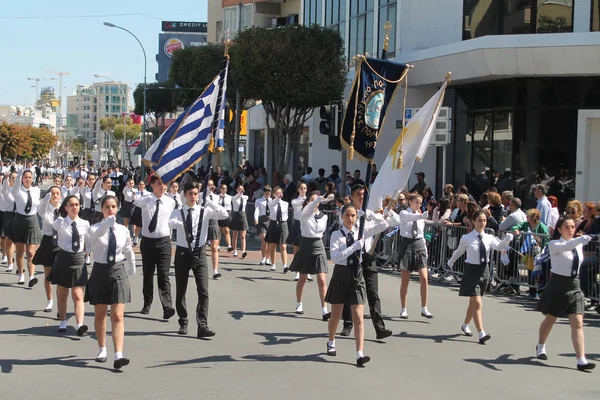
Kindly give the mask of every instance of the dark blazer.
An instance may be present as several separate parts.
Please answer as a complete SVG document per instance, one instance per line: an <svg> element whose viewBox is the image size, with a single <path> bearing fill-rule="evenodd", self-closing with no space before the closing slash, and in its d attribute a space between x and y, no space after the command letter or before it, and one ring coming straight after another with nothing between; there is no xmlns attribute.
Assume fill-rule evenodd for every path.
<svg viewBox="0 0 600 400"><path fill-rule="evenodd" d="M290 183L284 190L282 199L288 203L296 197L297 192L297 188L294 182L290 182Z"/></svg>

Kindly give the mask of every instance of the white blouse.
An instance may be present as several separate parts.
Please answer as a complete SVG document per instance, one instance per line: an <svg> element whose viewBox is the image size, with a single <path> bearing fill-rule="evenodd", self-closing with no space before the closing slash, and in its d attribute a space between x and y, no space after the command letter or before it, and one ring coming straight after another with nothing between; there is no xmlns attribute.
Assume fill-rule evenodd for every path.
<svg viewBox="0 0 600 400"><path fill-rule="evenodd" d="M484 232L481 234L483 243L486 249L486 260L481 260L479 250L479 234L475 229L471 232L463 235L457 248L454 252L447 264L451 268L455 261L467 251L466 263L478 265L490 262L492 249L499 251L506 249L513 238L513 234L507 234L502 241L496 237L490 234Z"/></svg>
<svg viewBox="0 0 600 400"><path fill-rule="evenodd" d="M97 184L94 188L92 192L92 194L94 201L96 205L96 211L99 212L100 210L100 206L102 198L106 196L116 196L115 192L111 190L106 190L102 189L101 184Z"/></svg>
<svg viewBox="0 0 600 400"><path fill-rule="evenodd" d="M578 275L579 273L579 269L584 259L583 250L583 246L589 243L592 237L585 235L567 241L562 238L550 241L548 245L551 259L551 272L558 275L570 277L572 276L573 256L572 250L576 249L579 260Z"/></svg>
<svg viewBox="0 0 600 400"><path fill-rule="evenodd" d="M428 212L426 211L421 214L415 212L410 208L401 211L399 215L401 220L400 229L400 233L402 237L409 238L420 239L424 239L424 235L425 221L428 217ZM417 222L415 231L413 224L414 220Z"/></svg>
<svg viewBox="0 0 600 400"><path fill-rule="evenodd" d="M224 207L227 211L231 211L232 210L231 205L232 198L231 196L227 194L223 195L224 194L220 194L218 195L218 199L217 201L219 205L220 206Z"/></svg>
<svg viewBox="0 0 600 400"><path fill-rule="evenodd" d="M288 221L288 212L289 204L281 199L280 198L276 198L269 201L268 205L270 213L270 221L277 221L277 209L280 204L281 210L282 221Z"/></svg>
<svg viewBox="0 0 600 400"><path fill-rule="evenodd" d="M240 208L240 203L242 207L242 212L245 212L248 200L248 196L246 195L240 195L239 193L232 197L231 203L232 211L235 212L239 212Z"/></svg>
<svg viewBox="0 0 600 400"><path fill-rule="evenodd" d="M127 187L123 190L124 201L133 203L132 202L135 200L135 190Z"/></svg>
<svg viewBox="0 0 600 400"><path fill-rule="evenodd" d="M32 186L28 189L27 189L19 183L15 183L15 184L8 194L8 197L13 199L16 204L16 212L22 215L26 215L31 216L37 214L37 208L40 202L40 191L39 187ZM27 193L29 191L32 200L31 209L29 213L25 213L25 208L28 196Z"/></svg>
<svg viewBox="0 0 600 400"><path fill-rule="evenodd" d="M348 249L346 245L346 238L349 230L344 226L341 230L337 230L332 233L330 241L330 258L335 264L347 266L347 260L352 254L354 252L361 250L361 243L358 239L359 227L356 223L352 230L354 235L355 241L353 245ZM369 238L383 231L388 228L388 225L383 218L376 220L372 220L375 222L369 226L365 225L363 234L363 238ZM362 251L359 259L362 261Z"/></svg>
<svg viewBox="0 0 600 400"><path fill-rule="evenodd" d="M116 255L115 262L119 262L124 261L126 270L129 276L135 274L135 255L133 250L128 228L122 225L115 223L115 218L111 217L91 226L89 230L89 238L90 248L96 263L108 264L108 252L109 228L113 227L116 241Z"/></svg>
<svg viewBox="0 0 600 400"><path fill-rule="evenodd" d="M203 246L206 242L208 230L209 222L212 219L220 220L228 218L229 215L226 209L212 201L207 200L204 210L203 218L200 235L199 246ZM184 222L187 217L190 208L187 204L183 206L183 211L184 219L182 219L182 214L180 209L176 209L172 211L168 224L170 229L177 229L177 246L185 248L188 248L188 244L185 229ZM191 245L194 249L197 236L199 220L202 207L201 205L196 205L193 207L192 218L192 238Z"/></svg>
<svg viewBox="0 0 600 400"><path fill-rule="evenodd" d="M79 188L75 186L69 188L65 186L62 186L61 189L62 197L64 200L67 196L72 195L76 195L78 192L79 194Z"/></svg>
<svg viewBox="0 0 600 400"><path fill-rule="evenodd" d="M255 205L254 220L258 221L260 216L265 216L268 205L268 201L270 200L263 197L255 201Z"/></svg>
<svg viewBox="0 0 600 400"><path fill-rule="evenodd" d="M74 253L72 246L72 222L76 223L77 228L79 235L79 244L80 242L78 253L84 251L84 244L90 228L89 222L80 218L76 218L74 222L69 216L64 218L60 216L53 222L53 228L58 232L58 246L63 250L72 253Z"/></svg>
<svg viewBox="0 0 600 400"><path fill-rule="evenodd" d="M322 201L322 197L317 197L315 200L307 204L301 211L300 217L301 227L301 236L308 238L322 238L324 233L327 229L328 216L324 214L317 214L314 212ZM316 216L320 216L318 220Z"/></svg>
<svg viewBox="0 0 600 400"><path fill-rule="evenodd" d="M173 199L173 200L175 204L175 208L173 209L178 209L182 208L183 204L179 193L175 193L175 194L168 192L170 193L166 193L166 195Z"/></svg>
<svg viewBox="0 0 600 400"><path fill-rule="evenodd" d="M150 194L134 201L134 204L142 209L142 236L156 239L170 236L171 232L168 225L168 221L175 206L175 202L171 197L164 195L159 199L154 194ZM150 232L148 229L156 208L157 200L161 201L157 218L156 228L154 232Z"/></svg>
<svg viewBox="0 0 600 400"><path fill-rule="evenodd" d="M13 198L9 195L10 190L12 189L9 185L9 179L5 178L2 184L2 193L4 200L4 207L3 211L8 212L13 212L14 210L15 203Z"/></svg>
<svg viewBox="0 0 600 400"><path fill-rule="evenodd" d="M59 201L59 207L55 208L50 202L48 194L44 199L42 199L38 207L37 214L41 217L42 221L42 226L41 231L43 235L49 236L53 236L53 224L55 220L54 211L59 209L60 205Z"/></svg>
<svg viewBox="0 0 600 400"><path fill-rule="evenodd" d="M296 199L291 200L291 204L293 209L293 215L294 219L299 221L301 220L302 208L303 204L305 200L305 197L298 196Z"/></svg>

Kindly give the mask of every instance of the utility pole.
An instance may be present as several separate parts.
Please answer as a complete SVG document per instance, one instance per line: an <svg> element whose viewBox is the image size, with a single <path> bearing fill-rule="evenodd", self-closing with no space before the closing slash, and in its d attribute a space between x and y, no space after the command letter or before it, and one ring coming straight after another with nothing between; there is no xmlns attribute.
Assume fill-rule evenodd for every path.
<svg viewBox="0 0 600 400"><path fill-rule="evenodd" d="M234 143L235 149L235 164L237 165L232 166L232 171L239 166L240 156L239 152L240 130L240 122L242 110L241 109L241 95L238 87L236 90L236 107L235 134L235 139ZM244 8L243 5L242 0L239 0L238 7L239 7L238 14L238 34L242 28L242 13Z"/></svg>
<svg viewBox="0 0 600 400"><path fill-rule="evenodd" d="M59 75L59 106L57 116L57 120L56 125L57 133L58 135L58 132L61 128L60 123L61 125L62 115L62 103L63 105L62 98L62 87L63 89L62 80L64 75L70 75L70 73L69 72L65 72L49 71L47 69L46 73L54 74Z"/></svg>

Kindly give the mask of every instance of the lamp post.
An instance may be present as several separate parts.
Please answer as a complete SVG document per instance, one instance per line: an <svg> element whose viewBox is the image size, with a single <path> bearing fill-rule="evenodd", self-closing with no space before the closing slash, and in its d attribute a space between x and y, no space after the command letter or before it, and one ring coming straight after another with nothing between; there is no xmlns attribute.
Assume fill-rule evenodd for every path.
<svg viewBox="0 0 600 400"><path fill-rule="evenodd" d="M96 140L96 138L93 138L84 143L84 153L85 151L84 158L84 165L87 166L88 162L87 156L88 152L87 151L87 147L88 143L92 142Z"/></svg>
<svg viewBox="0 0 600 400"><path fill-rule="evenodd" d="M142 131L143 135L140 145L142 146L142 157L144 156L146 145L145 147L146 119L146 103L147 81L147 58L146 53L144 47L139 39L130 31L124 28L108 22L104 22L104 25L108 27L120 29L126 32L135 38L138 43L143 51L144 61L144 80L143 103L143 127ZM141 179L145 179L145 168L142 164L141 169Z"/></svg>
<svg viewBox="0 0 600 400"><path fill-rule="evenodd" d="M94 77L97 78L102 78L107 79L112 82L115 83L125 98L125 109L124 126L123 149L122 163L121 168L125 168L126 141L127 137L127 117L128 111L127 113L128 96L126 92L123 88L121 84L118 83L114 80L106 76L95 74Z"/></svg>

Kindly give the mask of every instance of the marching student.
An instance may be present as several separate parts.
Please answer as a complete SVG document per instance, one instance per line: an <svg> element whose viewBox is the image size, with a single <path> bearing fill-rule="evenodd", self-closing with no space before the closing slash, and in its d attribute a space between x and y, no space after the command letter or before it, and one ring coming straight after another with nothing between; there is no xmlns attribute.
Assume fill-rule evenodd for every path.
<svg viewBox="0 0 600 400"><path fill-rule="evenodd" d="M272 191L270 186L265 185L263 189L263 197L255 201L254 222L261 240L261 254L262 258L260 264L262 266L264 265L271 266L271 262L269 252L269 247L265 240L266 235L270 221L270 211L268 205L269 199L270 201Z"/></svg>
<svg viewBox="0 0 600 400"><path fill-rule="evenodd" d="M174 200L175 204L175 209L180 209L183 205L182 198L181 200L181 195L179 192L179 184L176 182L172 182L169 186L169 191L166 195L170 197Z"/></svg>
<svg viewBox="0 0 600 400"><path fill-rule="evenodd" d="M218 201L220 206L221 206L227 210L229 214L228 218L224 220L218 220L218 224L221 237L225 236L225 240L228 252L232 252L233 248L231 245L231 238L230 233L229 224L231 220L231 211L232 213L231 203L232 197L229 195L227 193L228 188L226 184L221 184L219 189L220 191Z"/></svg>
<svg viewBox="0 0 600 400"><path fill-rule="evenodd" d="M134 212L135 189L134 182L133 178L128 178L126 182L123 191L123 202L120 209L118 214L123 218L123 225L129 229L129 224Z"/></svg>
<svg viewBox="0 0 600 400"><path fill-rule="evenodd" d="M95 207L94 222L98 222L102 220L103 215L100 209L100 205L103 197L108 195L112 196L116 196L116 194L112 189L112 179L105 171L100 177L101 184L95 183L95 187L92 191L92 197L94 201ZM88 259L86 262L89 265Z"/></svg>
<svg viewBox="0 0 600 400"><path fill-rule="evenodd" d="M136 205L136 201L150 195L150 192L146 190L146 185L144 181L140 181L138 184L138 189L134 197L134 209L133 214L131 218L131 223L134 227L134 232L132 244L135 247L138 243L138 239L142 231L142 209Z"/></svg>
<svg viewBox="0 0 600 400"><path fill-rule="evenodd" d="M191 268L195 279L198 297L198 304L196 309L197 333L198 338L212 337L216 334L208 326L208 309L209 305L208 282L209 273L205 247L209 227L210 219L223 220L229 217L227 210L214 201L207 199L203 206L198 204L199 190L200 186L197 182L188 181L184 186L185 204L182 208L173 210L168 223L171 229L177 229L177 245L175 255L176 294L176 307L180 326L178 334L185 335L188 331L188 313L185 299L189 277L189 273Z"/></svg>
<svg viewBox="0 0 600 400"><path fill-rule="evenodd" d="M65 198L68 196L77 194L76 193L76 186L74 185L74 181L72 176L71 175L67 175L64 179L64 183L61 189L62 193L62 197Z"/></svg>
<svg viewBox="0 0 600 400"><path fill-rule="evenodd" d="M241 237L241 242L242 260L247 256L246 247L246 233L248 230L248 223L245 210L248 202L248 196L244 194L244 189L243 185L239 185L237 189L237 194L233 197L231 202L232 212L230 224L229 226L232 231L232 238L233 256L237 258L237 245L238 237Z"/></svg>
<svg viewBox="0 0 600 400"><path fill-rule="evenodd" d="M459 245L448 262L448 266L452 268L453 264L466 252L466 264L458 296L469 297L469 301L464 322L461 328L462 332L469 337L473 335L469 327L470 321L474 321L478 334L479 344L484 344L492 337L483 329L482 308L482 299L490 282L490 264L492 257L491 250L501 251L506 248L513 239L512 234L507 234L502 241L493 235L484 232L487 222L485 211L481 210L475 212L472 217L474 221L474 230L462 236Z"/></svg>
<svg viewBox="0 0 600 400"><path fill-rule="evenodd" d="M28 285L31 289L39 280L35 277L35 266L33 263L33 257L37 248L40 243L42 238L37 215L37 208L40 202L40 188L33 186L33 176L30 170L23 170L21 175L8 193L8 197L15 201L12 238L16 248L16 261L19 274L19 284L24 284L24 259L25 251L27 254L27 264L29 275L29 281Z"/></svg>
<svg viewBox="0 0 600 400"><path fill-rule="evenodd" d="M125 304L131 302L131 291L129 277L136 273L135 258L128 228L117 223L115 218L119 207L119 199L112 195L105 195L100 204L104 220L94 225L89 230L89 240L94 258L94 265L86 287L85 300L94 306L95 317L94 324L99 350L96 360L98 362L106 362L107 358L106 335L106 321L109 304L112 329L112 338L114 350L114 359L113 368L120 369L131 361L123 356L124 330L124 316Z"/></svg>
<svg viewBox="0 0 600 400"><path fill-rule="evenodd" d="M87 176L85 186L77 188L80 199L80 203L81 207L80 214L81 218L91 223L93 223L95 215L95 202L93 201L92 192L94 188L96 180L96 174L90 172Z"/></svg>
<svg viewBox="0 0 600 400"><path fill-rule="evenodd" d="M407 304L408 285L409 285L411 272L419 272L421 303L421 316L430 319L434 316L428 311L428 287L427 250L424 235L425 221L428 217L428 212L421 213L421 206L423 199L421 195L416 193L410 193L408 196L408 208L399 213L401 223L400 234L402 237L399 252L399 257L398 262L401 267L401 284L400 288L401 308L400 319L408 319Z"/></svg>
<svg viewBox="0 0 600 400"><path fill-rule="evenodd" d="M371 360L369 356L364 356L363 350L364 340L364 321L363 311L366 294L365 282L363 276L363 270L360 264L362 259L362 250L364 246L365 239L385 230L388 226L384 219L376 219L373 224L365 225L363 237L359 238L359 230L357 222L357 209L353 204L343 206L342 213L343 227L339 230L334 231L331 236L330 249L331 260L335 263L333 274L326 294L325 301L331 304L331 317L328 324L329 337L326 354L332 356L336 356L335 335L342 313L345 304L350 306L355 329L355 338L357 354L357 366L362 367Z"/></svg>
<svg viewBox="0 0 600 400"><path fill-rule="evenodd" d="M53 308L53 296L52 283L47 279L50 274L59 250L58 243L58 233L53 229L53 224L58 217L62 198L62 192L60 187L53 186L49 188L48 192L38 207L37 213L42 218L42 226L41 231L43 235L40 246L37 250L33 260L33 265L42 265L45 273L44 286L47 299L47 304L43 312L51 312Z"/></svg>
<svg viewBox="0 0 600 400"><path fill-rule="evenodd" d="M328 271L328 263L327 256L322 239L324 233L327 229L328 216L319 211L319 206L323 199L318 190L310 193L304 202L300 212L301 232L301 237L300 244L292 261L289 269L298 273L299 277L296 286L296 295L297 299L296 310L297 314L304 314L302 300L303 290L309 274L316 274L323 321L327 321L332 314L327 310L327 305L325 298L327 288L326 283L326 275Z"/></svg>
<svg viewBox="0 0 600 400"><path fill-rule="evenodd" d="M552 241L548 243L551 265L551 276L548 284L542 294L536 309L544 314L545 318L539 326L539 339L536 348L536 355L538 359L547 360L545 344L553 326L558 318L568 317L571 330L571 338L577 361L577 369L581 371L589 371L595 368L595 364L588 361L585 356L583 325L583 316L585 312L585 297L580 287L579 272L584 256L582 247L590 242L592 237L585 235L574 238L575 228L575 221L570 217L563 216L558 219Z"/></svg>
<svg viewBox="0 0 600 400"><path fill-rule="evenodd" d="M209 222L209 226L207 235L207 239L210 245L212 266L213 266L213 279L218 279L221 275L218 270L219 258L218 252L220 247L219 245L221 237L218 221L213 217ZM217 201L217 196L215 192L214 180L210 179L207 182L206 195L205 197L204 192L199 195L200 196L199 200L204 207L206 201Z"/></svg>
<svg viewBox="0 0 600 400"><path fill-rule="evenodd" d="M67 306L67 299L70 288L74 305L74 309L77 325L77 336L83 336L89 328L84 323L84 289L88 280L88 273L84 258L84 244L90 228L89 222L78 217L80 204L78 197L73 194L64 199L59 211L59 215L52 225L58 236L57 242L60 249L57 255L51 271L48 277L52 284L58 285L57 290L57 301L60 323L58 332L65 333L67 328L67 320L66 316Z"/></svg>
<svg viewBox="0 0 600 400"><path fill-rule="evenodd" d="M0 251L2 252L2 256L0 259L0 263L7 264L8 260L5 253L4 254L5 237L2 231L2 222L4 217L4 213L6 206L3 193L1 189L0 190ZM3 172L1 172L1 166L0 169L0 188L2 187L2 184L5 179L8 179L8 176L5 176Z"/></svg>
<svg viewBox="0 0 600 400"><path fill-rule="evenodd" d="M2 193L4 200L5 207L2 222L2 233L4 237L3 248L3 253L7 259L7 267L6 272L8 273L12 272L14 267L13 260L14 251L13 238L13 223L16 206L14 200L7 194L14 186L17 179L17 173L13 172L8 175L8 177L2 181ZM24 284L24 276L22 282L19 276L19 284ZM16 273L20 275L19 271Z"/></svg>
<svg viewBox="0 0 600 400"><path fill-rule="evenodd" d="M281 258L283 265L283 269L287 271L287 246L286 242L288 235L288 213L289 203L282 200L283 194L283 189L277 185L273 191L273 199L268 202L270 220L265 240L269 247L268 256L272 261L272 265L270 269L272 272L276 271L275 253L278 245L281 254Z"/></svg>
<svg viewBox="0 0 600 400"><path fill-rule="evenodd" d="M286 243L293 246L293 257L297 253L301 238L301 219L300 221L303 206L306 198L307 186L305 182L302 182L297 186L298 196L290 202L293 209L293 220L291 229L287 239ZM294 279L296 282L300 277L300 273L297 272ZM312 277L307 274L307 280L312 281ZM284 267L283 273L287 273L288 268Z"/></svg>
<svg viewBox="0 0 600 400"><path fill-rule="evenodd" d="M169 272L171 261L171 234L168 224L171 213L174 209L175 204L172 198L165 196L166 186L157 175L153 175L150 180L153 191L148 195L135 200L134 204L142 209L142 242L140 247L143 269L143 289L144 305L141 311L142 314L149 314L154 294L153 280L155 271L157 276L159 298L163 307L163 319L169 319L176 313L172 306L171 288L169 276Z"/></svg>

